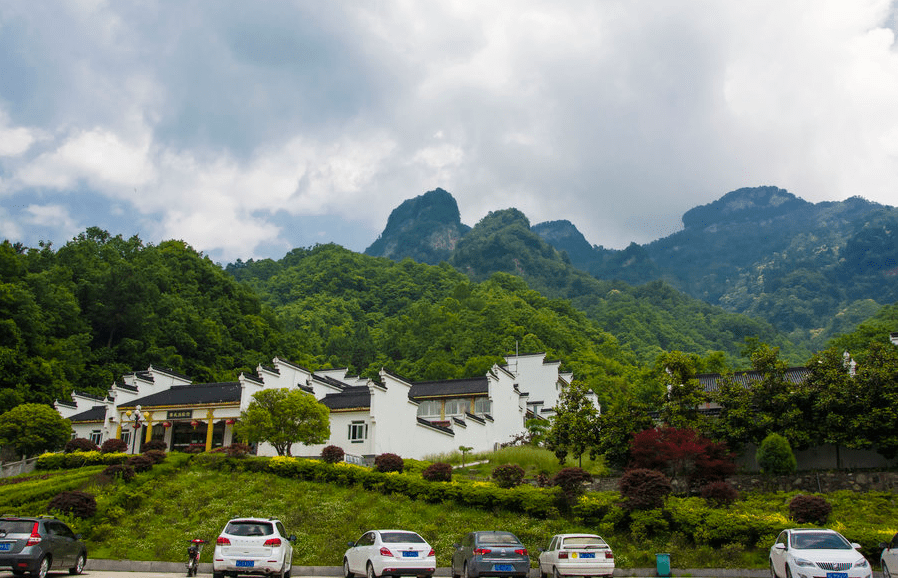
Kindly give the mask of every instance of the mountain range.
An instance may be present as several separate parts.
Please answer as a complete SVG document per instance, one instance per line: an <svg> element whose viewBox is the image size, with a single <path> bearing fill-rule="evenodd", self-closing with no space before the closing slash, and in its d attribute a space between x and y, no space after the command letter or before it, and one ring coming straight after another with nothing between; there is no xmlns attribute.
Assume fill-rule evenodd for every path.
<svg viewBox="0 0 898 578"><path fill-rule="evenodd" d="M643 245L633 243L620 251L590 244L571 221L563 220L530 225L525 216L515 209L492 212L473 228L461 223L457 203L451 194L440 188L404 202L393 211L382 234L364 253L398 261L406 258L433 264L446 261L475 279L484 278L494 271L507 271L524 277L533 287L550 295L584 301L584 273L593 280L622 283L617 290L629 291L656 282L709 305L769 323L803 351L821 348L831 336L850 330L898 297L898 209L854 197L838 202L811 203L775 186L733 190L712 203L688 210L682 217L683 230Z"/></svg>

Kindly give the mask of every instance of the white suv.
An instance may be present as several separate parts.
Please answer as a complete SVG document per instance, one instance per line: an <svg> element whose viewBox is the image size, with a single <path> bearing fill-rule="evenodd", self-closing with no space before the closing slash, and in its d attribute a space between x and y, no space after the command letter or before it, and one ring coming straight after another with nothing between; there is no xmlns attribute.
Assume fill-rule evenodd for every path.
<svg viewBox="0 0 898 578"><path fill-rule="evenodd" d="M270 518L236 518L229 521L217 539L213 557L213 578L222 578L226 575L230 576L245 575L274 575L283 578L289 578L292 566L292 544L296 539L295 535L287 536L284 526L279 520Z"/></svg>

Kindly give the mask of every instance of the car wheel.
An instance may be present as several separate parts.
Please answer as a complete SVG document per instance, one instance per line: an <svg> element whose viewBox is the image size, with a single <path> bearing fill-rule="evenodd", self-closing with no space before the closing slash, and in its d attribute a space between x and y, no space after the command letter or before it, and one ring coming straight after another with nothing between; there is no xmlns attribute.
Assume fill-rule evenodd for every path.
<svg viewBox="0 0 898 578"><path fill-rule="evenodd" d="M891 578L891 575L889 570L885 561L881 562L883 577L886 578Z"/></svg>
<svg viewBox="0 0 898 578"><path fill-rule="evenodd" d="M212 573L213 578L224 578L223 572L214 572L213 570L213 575Z"/></svg>
<svg viewBox="0 0 898 578"><path fill-rule="evenodd" d="M471 569L465 561L463 571L464 569L464 574L465 578L476 578Z"/></svg>
<svg viewBox="0 0 898 578"><path fill-rule="evenodd" d="M785 567L785 572L786 578L792 578L792 573L787 563Z"/></svg>
<svg viewBox="0 0 898 578"><path fill-rule="evenodd" d="M451 562L450 573L452 578L460 578L460 576L456 571L454 565L454 559L452 563Z"/></svg>
<svg viewBox="0 0 898 578"><path fill-rule="evenodd" d="M779 578L777 574L776 573L774 565L772 560L770 560L770 568L771 578Z"/></svg>
<svg viewBox="0 0 898 578"><path fill-rule="evenodd" d="M353 578L354 574L350 571L350 568L349 563L347 558L344 558L343 563L343 572L344 578Z"/></svg>
<svg viewBox="0 0 898 578"><path fill-rule="evenodd" d="M556 578L561 578L561 576L557 568L558 567L553 567L553 577Z"/></svg>
<svg viewBox="0 0 898 578"><path fill-rule="evenodd" d="M83 571L86 560L85 556L82 552L78 557L76 561L75 566L69 569L69 574L74 575L80 575Z"/></svg>
<svg viewBox="0 0 898 578"><path fill-rule="evenodd" d="M36 572L32 574L40 578L46 578L51 564L50 556L46 556L41 559L39 566Z"/></svg>
<svg viewBox="0 0 898 578"><path fill-rule="evenodd" d="M375 574L373 566L370 561L369 561L366 567L366 578L377 578L379 577Z"/></svg>

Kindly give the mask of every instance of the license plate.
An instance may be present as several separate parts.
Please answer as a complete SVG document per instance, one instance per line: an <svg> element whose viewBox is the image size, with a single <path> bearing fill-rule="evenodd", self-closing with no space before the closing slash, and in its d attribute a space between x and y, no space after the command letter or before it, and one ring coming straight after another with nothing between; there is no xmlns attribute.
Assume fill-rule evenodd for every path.
<svg viewBox="0 0 898 578"><path fill-rule="evenodd" d="M829 573L826 574L826 578L848 578L848 573L827 572Z"/></svg>
<svg viewBox="0 0 898 578"><path fill-rule="evenodd" d="M11 551L12 547L12 543L10 542L0 542L0 551Z"/></svg>
<svg viewBox="0 0 898 578"><path fill-rule="evenodd" d="M594 559L595 557L595 553L591 552L590 552L579 553L579 557L585 559Z"/></svg>
<svg viewBox="0 0 898 578"><path fill-rule="evenodd" d="M419 555L417 551L403 551L402 554L404 558L415 558Z"/></svg>
<svg viewBox="0 0 898 578"><path fill-rule="evenodd" d="M514 572L514 566L510 564L494 564L493 569L494 572Z"/></svg>
<svg viewBox="0 0 898 578"><path fill-rule="evenodd" d="M237 560L236 563L236 567L253 567L254 565L254 561L252 560Z"/></svg>

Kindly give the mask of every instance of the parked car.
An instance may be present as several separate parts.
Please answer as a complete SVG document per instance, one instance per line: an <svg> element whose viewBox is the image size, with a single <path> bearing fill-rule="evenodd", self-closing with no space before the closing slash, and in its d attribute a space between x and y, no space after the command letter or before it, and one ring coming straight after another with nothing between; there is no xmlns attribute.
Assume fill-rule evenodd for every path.
<svg viewBox="0 0 898 578"><path fill-rule="evenodd" d="M343 558L343 571L345 578L351 578L357 575L364 575L368 578L376 578L383 575L396 576L415 576L431 578L436 568L435 550L416 532L401 530L373 530L365 533L355 542L350 542Z"/></svg>
<svg viewBox="0 0 898 578"><path fill-rule="evenodd" d="M770 570L773 578L871 578L872 572L870 564L858 550L861 546L856 543L851 543L836 531L827 529L813 529L804 528L782 530L770 550Z"/></svg>
<svg viewBox="0 0 898 578"><path fill-rule="evenodd" d="M880 543L879 546L883 550L880 557L880 561L883 575L883 578L891 578L894 576L890 573L894 570L898 572L898 534L894 535L889 543ZM898 578L898 574L896 574L894 578Z"/></svg>
<svg viewBox="0 0 898 578"><path fill-rule="evenodd" d="M230 576L245 575L276 575L282 578L289 578L292 567L292 544L296 539L295 535L288 536L281 521L271 518L235 518L228 522L216 541L212 562L213 578L222 578L226 573Z"/></svg>
<svg viewBox="0 0 898 578"><path fill-rule="evenodd" d="M559 534L552 537L549 546L539 554L539 568L541 578L547 578L550 574L555 578L562 576L610 576L614 573L615 564L614 555L610 547L600 536L591 534Z"/></svg>
<svg viewBox="0 0 898 578"><path fill-rule="evenodd" d="M463 575L467 578L475 578L479 576L525 576L529 574L530 562L528 551L513 533L501 531L476 531L465 535L460 544L456 544L451 563L451 571L453 578Z"/></svg>
<svg viewBox="0 0 898 578"><path fill-rule="evenodd" d="M1 517L0 522L0 568L7 567L17 576L27 573L43 578L51 571L67 570L74 575L82 573L87 557L86 548L79 535L75 534L64 522L51 517Z"/></svg>

